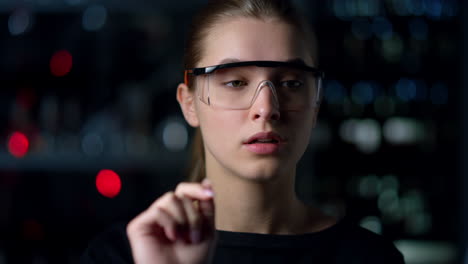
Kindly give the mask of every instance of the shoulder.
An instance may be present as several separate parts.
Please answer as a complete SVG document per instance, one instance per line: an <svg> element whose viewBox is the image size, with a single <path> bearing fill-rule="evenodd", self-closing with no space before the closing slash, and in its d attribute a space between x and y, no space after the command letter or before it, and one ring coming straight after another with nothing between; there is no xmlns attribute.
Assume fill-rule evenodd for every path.
<svg viewBox="0 0 468 264"><path fill-rule="evenodd" d="M127 223L118 223L109 227L93 239L89 244L87 248L81 256L80 263L84 264L99 263L133 263L130 246L126 233L126 227Z"/></svg>
<svg viewBox="0 0 468 264"><path fill-rule="evenodd" d="M383 236L379 235L350 222L344 218L336 225L337 232L336 232L338 247L338 258L343 258L342 262L338 261L338 263L380 263L396 264L405 263L402 255L390 240ZM349 256L353 257L351 262Z"/></svg>

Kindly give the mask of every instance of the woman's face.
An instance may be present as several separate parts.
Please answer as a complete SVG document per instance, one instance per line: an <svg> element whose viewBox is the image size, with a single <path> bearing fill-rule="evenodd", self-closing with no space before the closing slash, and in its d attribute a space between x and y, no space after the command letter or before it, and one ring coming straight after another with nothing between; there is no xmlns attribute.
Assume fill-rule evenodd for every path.
<svg viewBox="0 0 468 264"><path fill-rule="evenodd" d="M282 175L289 176L295 173L295 166L307 147L311 130L314 124L317 111L313 106L299 111L283 111L278 107L270 89L261 89L253 104L249 109L241 110L231 110L215 108L204 103L199 100L195 100L195 111L204 141L208 173L229 174L249 179L264 180ZM204 56L196 67L202 67L226 63L232 60L237 61L256 61L260 60L277 61L287 61L297 59L302 59L309 65L313 65L311 56L306 50L305 43L299 34L289 25L277 20L262 20L250 18L237 18L224 21L213 27L204 41ZM254 145L245 142L262 132L273 132L282 137L285 141L275 145L258 142ZM271 76L272 68L257 68L258 80L268 80ZM266 134L267 138L273 134Z"/></svg>

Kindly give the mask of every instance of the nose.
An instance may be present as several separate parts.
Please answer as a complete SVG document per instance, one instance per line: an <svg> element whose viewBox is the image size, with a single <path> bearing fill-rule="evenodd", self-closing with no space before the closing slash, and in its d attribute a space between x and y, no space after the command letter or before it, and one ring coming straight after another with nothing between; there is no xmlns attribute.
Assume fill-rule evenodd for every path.
<svg viewBox="0 0 468 264"><path fill-rule="evenodd" d="M275 89L272 83L268 81L263 81L259 86L257 93L254 98L251 108L251 115L253 120L278 121L280 117L279 105L276 93L274 90Z"/></svg>

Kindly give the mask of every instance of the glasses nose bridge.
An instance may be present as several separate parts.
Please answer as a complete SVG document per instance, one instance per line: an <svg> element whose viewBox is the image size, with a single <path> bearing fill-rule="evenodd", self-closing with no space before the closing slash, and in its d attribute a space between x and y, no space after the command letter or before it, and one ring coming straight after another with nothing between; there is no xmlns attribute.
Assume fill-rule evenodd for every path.
<svg viewBox="0 0 468 264"><path fill-rule="evenodd" d="M279 107L279 103L275 85L271 81L267 80L262 80L258 85L255 92L254 97L253 97L250 105L252 106L253 104L256 100L262 89L266 87L269 88L274 98L274 104L277 109Z"/></svg>

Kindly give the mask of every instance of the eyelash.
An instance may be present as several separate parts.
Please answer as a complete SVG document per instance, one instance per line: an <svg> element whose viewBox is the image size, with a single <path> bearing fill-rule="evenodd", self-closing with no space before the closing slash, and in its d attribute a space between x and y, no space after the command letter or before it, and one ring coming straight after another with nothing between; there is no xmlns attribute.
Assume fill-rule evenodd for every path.
<svg viewBox="0 0 468 264"><path fill-rule="evenodd" d="M242 86L244 86L248 83L247 82L239 80L232 80L234 81L229 81L223 84L230 87L237 88L241 86L234 86L233 83L236 82L240 82Z"/></svg>
<svg viewBox="0 0 468 264"><path fill-rule="evenodd" d="M303 84L303 82L298 80L288 80L286 81L282 81L281 83L282 85L280 86L285 86L285 84L289 83L293 83L292 88L298 88L302 86ZM287 87L291 88L291 86L287 86Z"/></svg>
<svg viewBox="0 0 468 264"><path fill-rule="evenodd" d="M302 81L293 79L291 80L281 81L279 87L298 88L299 88L304 84ZM238 80L233 80L223 83L226 86L237 88L244 86L246 86L248 83L246 81ZM234 85L235 82L239 82L239 85Z"/></svg>

